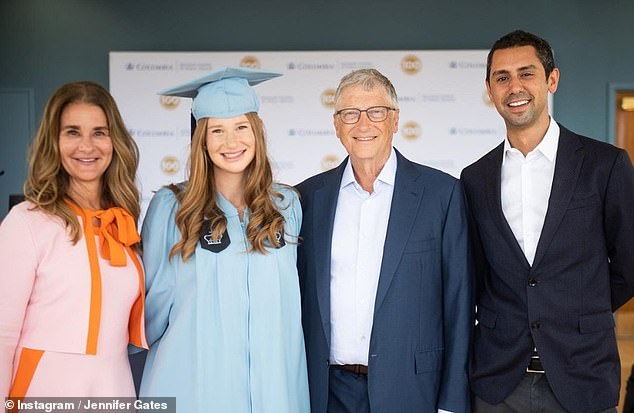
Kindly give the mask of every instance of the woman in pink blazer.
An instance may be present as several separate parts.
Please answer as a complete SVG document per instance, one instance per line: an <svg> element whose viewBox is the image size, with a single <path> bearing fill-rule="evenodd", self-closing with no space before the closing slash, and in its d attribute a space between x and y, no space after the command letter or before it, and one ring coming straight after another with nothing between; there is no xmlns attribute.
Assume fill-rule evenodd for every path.
<svg viewBox="0 0 634 413"><path fill-rule="evenodd" d="M115 397L134 396L134 388L127 356L127 343L146 348L143 318L144 285L142 268L137 255L139 237L135 225L139 215L139 194L134 182L138 161L138 150L126 129L113 99L103 87L91 82L75 82L59 88L46 105L41 123L30 150L29 170L24 189L26 201L15 206L0 225L0 397Z"/></svg>

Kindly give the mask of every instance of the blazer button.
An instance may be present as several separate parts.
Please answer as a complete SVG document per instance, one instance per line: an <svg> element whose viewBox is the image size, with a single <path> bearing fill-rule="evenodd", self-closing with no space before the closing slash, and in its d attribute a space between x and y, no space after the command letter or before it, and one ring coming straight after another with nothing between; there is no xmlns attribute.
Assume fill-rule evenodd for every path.
<svg viewBox="0 0 634 413"><path fill-rule="evenodd" d="M534 279L530 279L528 282L528 285L531 287L535 287L538 283L538 281Z"/></svg>
<svg viewBox="0 0 634 413"><path fill-rule="evenodd" d="M535 330L539 329L541 325L540 326L540 322L536 321L531 324L531 328Z"/></svg>

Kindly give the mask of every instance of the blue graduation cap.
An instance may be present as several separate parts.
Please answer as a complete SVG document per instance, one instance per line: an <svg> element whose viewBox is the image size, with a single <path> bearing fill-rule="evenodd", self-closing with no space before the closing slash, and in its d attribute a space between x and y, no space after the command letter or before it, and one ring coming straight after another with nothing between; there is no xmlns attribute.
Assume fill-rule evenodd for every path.
<svg viewBox="0 0 634 413"><path fill-rule="evenodd" d="M264 71L257 69L224 67L199 78L178 86L162 90L158 93L161 95L193 98L192 113L197 122L202 118L229 118L252 112L257 112L259 108L259 100L252 87L253 86L270 79L281 76L281 73Z"/></svg>

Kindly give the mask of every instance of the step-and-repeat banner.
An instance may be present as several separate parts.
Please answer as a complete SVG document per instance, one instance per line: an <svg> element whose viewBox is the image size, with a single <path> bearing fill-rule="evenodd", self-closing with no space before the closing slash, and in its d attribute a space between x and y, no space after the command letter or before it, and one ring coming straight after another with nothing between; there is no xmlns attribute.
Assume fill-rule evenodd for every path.
<svg viewBox="0 0 634 413"><path fill-rule="evenodd" d="M267 132L269 149L276 180L295 185L310 176L338 165L347 154L335 134L333 124L334 94L340 78L354 69L377 68L392 81L399 97L400 121L398 134L394 138L394 146L410 159L445 171L455 176L465 167L499 143L504 137L504 125L487 96L484 82L487 50L452 50L448 51L347 51L323 52L110 52L110 89L118 104L128 128L139 146L141 155L139 177L145 210L153 192L163 185L185 180L190 137L190 117L191 99L157 96L158 91L193 79L224 66L240 66L279 71L284 76L255 86L261 101L260 115L264 121Z"/></svg>

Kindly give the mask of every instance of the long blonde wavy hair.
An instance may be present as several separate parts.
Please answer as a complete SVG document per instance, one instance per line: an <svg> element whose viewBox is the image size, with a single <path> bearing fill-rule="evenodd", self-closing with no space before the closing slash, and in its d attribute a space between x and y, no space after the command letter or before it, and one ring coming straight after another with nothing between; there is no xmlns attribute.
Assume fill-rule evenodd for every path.
<svg viewBox="0 0 634 413"><path fill-rule="evenodd" d="M59 88L52 96L46 104L38 130L30 147L28 158L28 175L23 188L25 197L39 209L62 219L68 228L72 242L76 243L81 237L81 229L76 215L65 201L68 196L70 177L62 165L59 147L60 124L62 112L70 103L84 103L98 106L102 109L106 117L113 147L113 154L111 162L101 179L102 183L101 204L105 207L121 207L128 211L137 222L140 212L140 197L135 181L138 164L138 148L126 128L114 100L107 90L95 83L88 81L81 81L66 84Z"/></svg>
<svg viewBox="0 0 634 413"><path fill-rule="evenodd" d="M209 220L213 238L218 239L224 233L227 223L226 218L217 203L213 164L206 150L207 126L207 118L198 121L192 140L189 164L189 179L181 192L172 186L180 203L174 219L182 237L173 247L170 253L170 258L180 253L183 260L189 259L194 253L205 220ZM255 112L245 114L255 134L255 156L244 172L244 189L246 205L249 211L249 222L246 229L248 241L252 250L266 255L266 247L279 247L281 242L277 240L277 234L284 234L284 219L274 204L274 198L284 199L283 195L273 189L272 171L267 154L264 127L261 119Z"/></svg>

